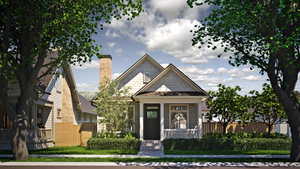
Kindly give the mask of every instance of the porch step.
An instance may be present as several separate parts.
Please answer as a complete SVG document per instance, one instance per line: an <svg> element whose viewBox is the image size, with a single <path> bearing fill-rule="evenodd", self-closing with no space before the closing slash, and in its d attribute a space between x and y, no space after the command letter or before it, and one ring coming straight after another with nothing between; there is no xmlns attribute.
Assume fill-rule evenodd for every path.
<svg viewBox="0 0 300 169"><path fill-rule="evenodd" d="M160 156L164 154L163 151L163 146L160 140L143 140L140 146L140 152L137 154L140 155L156 156Z"/></svg>

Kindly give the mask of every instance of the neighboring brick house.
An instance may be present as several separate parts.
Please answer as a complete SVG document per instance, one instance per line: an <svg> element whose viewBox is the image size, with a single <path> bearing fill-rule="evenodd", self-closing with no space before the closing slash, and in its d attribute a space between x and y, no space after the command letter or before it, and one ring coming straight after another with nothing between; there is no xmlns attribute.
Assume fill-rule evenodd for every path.
<svg viewBox="0 0 300 169"><path fill-rule="evenodd" d="M76 86L70 66L65 66L62 68L58 68L55 74L46 75L41 81L40 86L44 92L41 95L38 100L36 100L32 106L32 110L30 113L29 131L27 140L29 149L37 149L54 146L67 145L76 145L85 144L86 140L82 140L81 137L82 131L87 131L92 132L93 128L93 123L96 127L96 114L93 110L93 108L89 102L82 96L77 93ZM8 111L2 110L0 104L0 123L2 124L0 127L0 149L10 149L10 132L12 127L12 123ZM10 83L8 92L10 107L13 108L16 103L16 100L19 94L18 85ZM91 136L90 132L84 134ZM85 129L82 130L83 125Z"/></svg>
<svg viewBox="0 0 300 169"><path fill-rule="evenodd" d="M166 138L198 138L202 136L201 127L202 129L203 114L207 110L205 102L208 97L207 93L188 77L175 66L171 64L165 68L164 68L151 57L147 53L130 67L116 79L119 83L119 88L130 87L130 95L127 97L129 101L133 101L133 109L134 122L133 131L138 135L141 140L145 139L156 140L162 140ZM100 83L103 79L111 77L111 56L100 58ZM99 125L97 129L102 129Z"/></svg>

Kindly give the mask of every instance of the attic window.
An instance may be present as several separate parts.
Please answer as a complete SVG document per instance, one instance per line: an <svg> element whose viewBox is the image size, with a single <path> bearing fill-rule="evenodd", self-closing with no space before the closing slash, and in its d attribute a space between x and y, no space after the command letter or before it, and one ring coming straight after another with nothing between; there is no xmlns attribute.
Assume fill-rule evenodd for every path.
<svg viewBox="0 0 300 169"><path fill-rule="evenodd" d="M151 78L150 77L150 73L148 72L144 72L143 77L144 75L143 80L143 82L146 83L150 82Z"/></svg>

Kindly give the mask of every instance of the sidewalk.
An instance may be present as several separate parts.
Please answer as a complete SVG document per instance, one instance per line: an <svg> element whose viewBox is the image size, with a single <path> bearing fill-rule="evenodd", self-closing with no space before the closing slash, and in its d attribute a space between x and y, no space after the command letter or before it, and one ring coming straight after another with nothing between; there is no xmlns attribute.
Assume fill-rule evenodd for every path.
<svg viewBox="0 0 300 169"><path fill-rule="evenodd" d="M30 157L37 157L56 158L104 158L224 158L228 159L241 158L253 158L251 159L259 158L263 158L268 159L277 158L288 159L290 155L167 155L163 154L153 155L95 155L81 154L83 155L77 154L47 154L49 155L43 154L30 154ZM0 154L0 158L10 158L13 156L10 154Z"/></svg>
<svg viewBox="0 0 300 169"><path fill-rule="evenodd" d="M54 166L62 166L60 167L67 166L120 166L144 166L148 167L158 166L179 167L300 167L300 163L284 162L245 162L241 163L237 162L149 162L145 163L141 162L0 162L0 167L3 166L37 166L41 167Z"/></svg>

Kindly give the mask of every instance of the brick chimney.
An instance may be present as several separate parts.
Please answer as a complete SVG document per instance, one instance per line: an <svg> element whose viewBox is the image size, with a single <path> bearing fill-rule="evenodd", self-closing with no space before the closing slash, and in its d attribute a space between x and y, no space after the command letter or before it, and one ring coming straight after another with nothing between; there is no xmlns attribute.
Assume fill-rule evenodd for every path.
<svg viewBox="0 0 300 169"><path fill-rule="evenodd" d="M102 55L99 60L100 64L100 84L102 85L106 83L108 79L109 82L112 78L112 59L111 55Z"/></svg>

